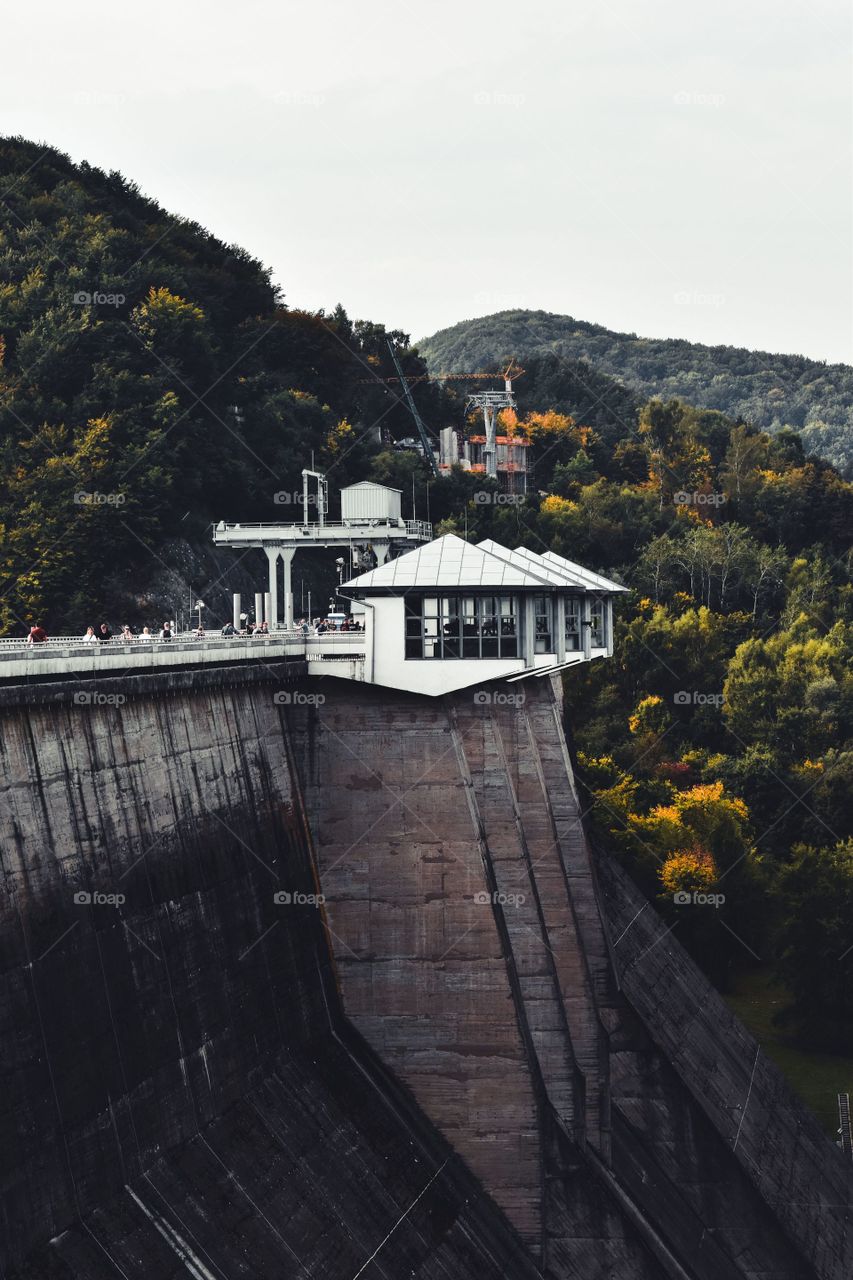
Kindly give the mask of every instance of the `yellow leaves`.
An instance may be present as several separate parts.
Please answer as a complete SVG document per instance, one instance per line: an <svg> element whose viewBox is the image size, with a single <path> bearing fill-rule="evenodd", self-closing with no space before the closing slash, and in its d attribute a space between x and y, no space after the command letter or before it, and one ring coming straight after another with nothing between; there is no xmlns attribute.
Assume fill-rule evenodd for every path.
<svg viewBox="0 0 853 1280"><path fill-rule="evenodd" d="M37 267L30 271L23 280L21 287L21 291L25 296L31 293L38 291L44 283L45 279L45 273L41 267Z"/></svg>
<svg viewBox="0 0 853 1280"><path fill-rule="evenodd" d="M565 515L573 513L579 510L579 503L556 495L549 495L544 500L541 507L541 511L548 514L557 515Z"/></svg>
<svg viewBox="0 0 853 1280"><path fill-rule="evenodd" d="M580 441L580 434L573 419L567 415L561 414L553 410L542 413L531 412L518 426L519 432L527 436L532 444L542 443L552 444L558 437L567 437Z"/></svg>
<svg viewBox="0 0 853 1280"><path fill-rule="evenodd" d="M672 894L683 892L705 892L713 886L717 879L717 869L711 854L700 847L676 852L669 856L658 874L664 890Z"/></svg>
<svg viewBox="0 0 853 1280"><path fill-rule="evenodd" d="M348 449L355 439L355 432L353 427L346 418L340 419L326 437L325 446L327 452L333 459L338 457Z"/></svg>
<svg viewBox="0 0 853 1280"><path fill-rule="evenodd" d="M740 847L743 839L742 826L748 818L748 808L740 798L726 795L722 781L718 780L708 783L698 784L683 791L675 791L669 803L656 805L647 815L631 815L630 824L635 833L666 857L686 849L730 848L734 840Z"/></svg>
<svg viewBox="0 0 853 1280"><path fill-rule="evenodd" d="M723 784L720 779L710 783L700 784L693 788L690 793L692 802L697 803L706 803L719 800L723 797Z"/></svg>
<svg viewBox="0 0 853 1280"><path fill-rule="evenodd" d="M153 317L159 314L182 315L198 321L203 321L205 317L204 312L201 308L181 297L172 293L167 287L151 287L146 301L137 310Z"/></svg>
<svg viewBox="0 0 853 1280"><path fill-rule="evenodd" d="M665 706L663 699L657 695L651 695L642 699L637 705L635 712L629 716L628 724L631 734L659 734L664 732L669 722L668 710Z"/></svg>

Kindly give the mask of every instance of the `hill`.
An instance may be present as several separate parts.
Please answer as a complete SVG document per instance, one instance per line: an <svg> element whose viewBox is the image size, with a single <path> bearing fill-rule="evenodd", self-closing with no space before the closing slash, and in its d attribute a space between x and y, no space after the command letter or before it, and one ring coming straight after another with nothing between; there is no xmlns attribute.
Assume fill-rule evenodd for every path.
<svg viewBox="0 0 853 1280"><path fill-rule="evenodd" d="M620 378L639 399L679 397L698 407L714 409L772 432L789 426L801 433L806 449L828 459L845 474L853 474L853 367L845 364L832 365L795 355L780 355L728 346L711 347L678 339L656 339L612 331L602 326L543 311L513 310L459 323L420 341L417 348L433 372L451 372L495 367L507 357L551 356L571 362L586 361L599 372Z"/></svg>
<svg viewBox="0 0 853 1280"><path fill-rule="evenodd" d="M391 374L384 326L351 322L340 308L331 316L290 310L270 283L268 270L243 249L224 243L197 224L168 213L120 174L73 162L58 151L20 139L0 139L0 538L0 629L15 633L37 618L52 630L80 628L102 616L132 623L176 615L175 601L186 604L188 579L225 599L222 569L212 558L208 530L211 520L282 518L282 497L301 488L300 471L313 455L339 484L363 477L377 448L376 422L400 435L411 433L411 419L387 388L368 376ZM425 410L440 392L427 387L419 393ZM422 363L408 355L408 370L423 373ZM388 334L405 348L406 334ZM242 585L251 591L260 585L249 577Z"/></svg>
<svg viewBox="0 0 853 1280"><path fill-rule="evenodd" d="M424 419L432 429L465 422L465 392L423 381L424 362L402 333L369 321L289 309L257 259L144 197L133 183L27 141L0 139L0 632L19 635L34 621L79 635L89 622L148 624L187 608L190 585L207 603L211 624L231 613L227 592L257 590L261 553L216 561L210 543L210 521L294 518L301 468L313 457L336 489L362 477L393 485L442 531L557 551L632 587L620 606L614 660L566 677L567 701L596 838L621 859L716 983L729 986L760 957L771 960L792 1002L785 1034L833 1053L853 1054L853 845L848 798L853 781L853 591L849 583L853 488L777 419L773 435L716 407L656 399L613 375L594 347L620 336L539 313L515 313L462 327L457 345L425 345L433 364L482 366L512 352L525 358L517 414L502 424L529 439L536 481L522 503L497 502L494 482L460 468L435 481L418 453L393 451L390 441L411 434L411 419L399 396L386 339L397 346ZM749 353L732 353L724 385L761 405L755 379L783 382ZM533 343L549 322L575 327L588 345L574 353ZM785 394L805 396L815 367L829 384L839 371L795 360ZM680 894L714 895L719 884L726 902L718 908L678 912ZM318 600L333 586L327 563L310 583L310 563L302 572ZM708 350L675 343L687 359Z"/></svg>

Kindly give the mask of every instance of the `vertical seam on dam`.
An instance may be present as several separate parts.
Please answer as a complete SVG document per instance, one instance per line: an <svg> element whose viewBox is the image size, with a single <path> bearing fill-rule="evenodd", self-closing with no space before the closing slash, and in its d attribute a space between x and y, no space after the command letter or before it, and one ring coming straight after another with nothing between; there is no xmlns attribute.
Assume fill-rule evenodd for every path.
<svg viewBox="0 0 853 1280"><path fill-rule="evenodd" d="M540 1146L539 1157L540 1187L544 1193L546 1144L545 1109L549 1104L539 1061L526 1013L510 935L501 905L498 899L498 884L481 814L479 810L462 738L459 731L456 707L451 703L446 703L456 756L463 782L464 791L487 882L492 896L492 912L500 940L514 1007L517 1025L524 1047L536 1100ZM540 1224L540 1249L542 1228Z"/></svg>

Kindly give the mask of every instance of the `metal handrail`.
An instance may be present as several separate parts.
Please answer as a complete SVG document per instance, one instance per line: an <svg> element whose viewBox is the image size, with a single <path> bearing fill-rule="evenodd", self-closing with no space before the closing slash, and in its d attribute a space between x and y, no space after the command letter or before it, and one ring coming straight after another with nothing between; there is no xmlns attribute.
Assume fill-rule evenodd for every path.
<svg viewBox="0 0 853 1280"><path fill-rule="evenodd" d="M32 644L21 638L0 638L0 655L16 652L27 654L50 653L60 649L64 650L73 649L83 652L110 652L148 649L149 645L169 646L169 648L199 649L209 646L224 647L240 644L255 647L271 643L353 644L365 638L365 631L330 631L323 633L309 632L306 636L300 628L286 631L274 631L252 635L225 636L210 634L200 637L190 634L177 635L168 640L155 635L145 640L138 636L129 641L115 635L108 641L90 641L78 636L50 637L44 641Z"/></svg>
<svg viewBox="0 0 853 1280"><path fill-rule="evenodd" d="M294 521L280 522L223 522L214 526L214 532L226 532L243 530L312 529L327 531L362 532L366 529L377 528L396 530L405 529L406 533L422 534L430 539L432 535L432 522L418 520L404 520L391 517L364 517L356 521L328 521L323 523Z"/></svg>

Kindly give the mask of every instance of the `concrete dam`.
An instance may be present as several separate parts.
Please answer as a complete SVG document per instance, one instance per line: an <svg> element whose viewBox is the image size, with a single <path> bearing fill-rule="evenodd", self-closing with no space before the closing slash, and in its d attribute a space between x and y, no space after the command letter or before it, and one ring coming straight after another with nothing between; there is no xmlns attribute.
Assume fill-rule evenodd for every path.
<svg viewBox="0 0 853 1280"><path fill-rule="evenodd" d="M617 866L587 848L556 678L490 685L434 697L314 675L292 660L192 665L86 681L49 676L0 686L2 774L2 1275L60 1280L324 1276L325 1280L475 1277L719 1280L847 1280L853 1273L850 1167Z"/></svg>

